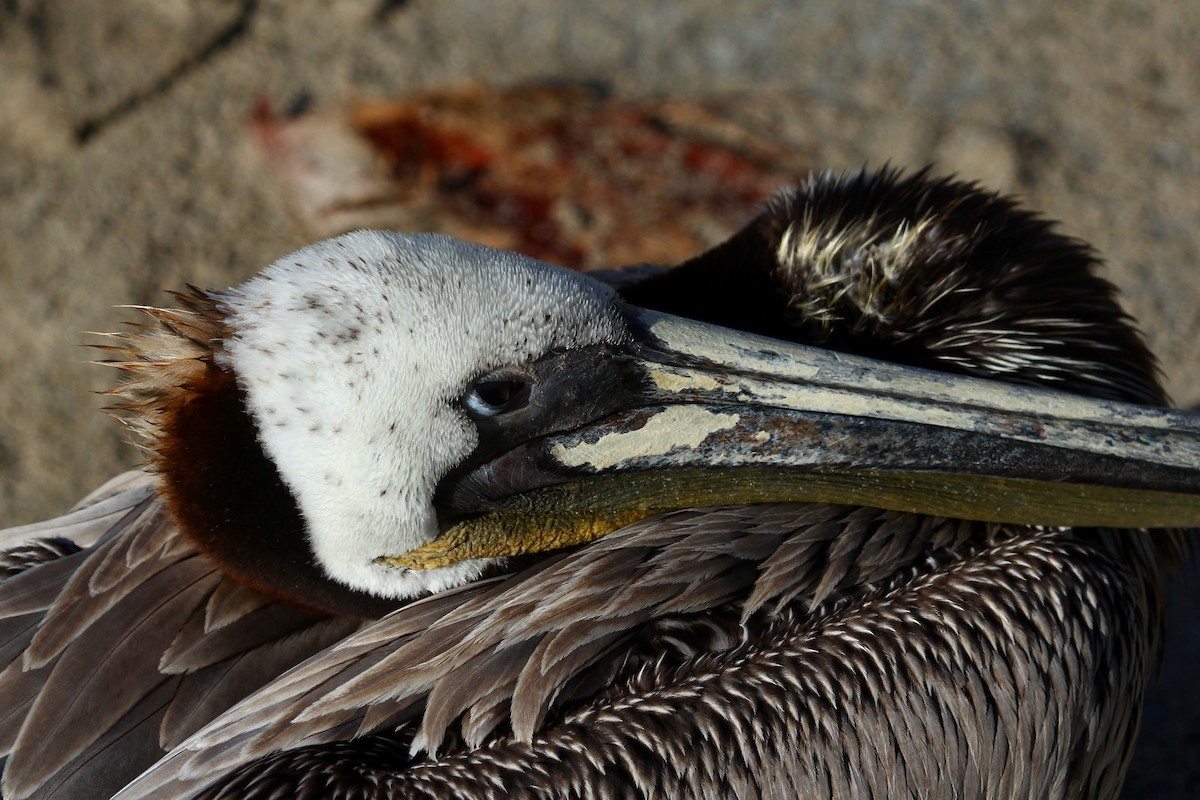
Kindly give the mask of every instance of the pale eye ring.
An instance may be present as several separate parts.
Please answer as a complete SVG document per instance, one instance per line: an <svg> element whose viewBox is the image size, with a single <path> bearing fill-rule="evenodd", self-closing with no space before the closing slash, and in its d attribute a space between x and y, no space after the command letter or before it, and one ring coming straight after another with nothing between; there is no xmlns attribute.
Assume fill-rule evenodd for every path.
<svg viewBox="0 0 1200 800"><path fill-rule="evenodd" d="M512 373L499 374L493 373L478 380L470 386L464 395L463 402L468 411L479 417L494 417L524 407L528 403L530 392L530 382L526 377Z"/></svg>

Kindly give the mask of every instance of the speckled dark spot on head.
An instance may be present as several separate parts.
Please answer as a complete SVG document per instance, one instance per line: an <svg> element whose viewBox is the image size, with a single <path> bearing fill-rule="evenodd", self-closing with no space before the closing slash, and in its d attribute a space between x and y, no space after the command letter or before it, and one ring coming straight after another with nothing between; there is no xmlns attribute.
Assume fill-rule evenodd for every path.
<svg viewBox="0 0 1200 800"><path fill-rule="evenodd" d="M308 428L308 432L312 433L316 433L320 432L321 428L319 424L314 422L310 424Z"/></svg>
<svg viewBox="0 0 1200 800"><path fill-rule="evenodd" d="M387 488L380 490L379 495L381 497L385 496L387 493Z"/></svg>

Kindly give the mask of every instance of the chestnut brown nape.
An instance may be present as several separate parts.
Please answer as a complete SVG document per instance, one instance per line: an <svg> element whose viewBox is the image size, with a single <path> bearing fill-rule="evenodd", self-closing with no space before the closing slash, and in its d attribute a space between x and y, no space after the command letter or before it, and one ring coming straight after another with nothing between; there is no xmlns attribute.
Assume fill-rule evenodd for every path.
<svg viewBox="0 0 1200 800"><path fill-rule="evenodd" d="M142 308L154 322L114 336L119 344L101 347L113 356L103 363L121 370L126 379L108 393L122 400L108 409L133 431L158 479L159 490L178 528L200 552L220 564L223 572L249 588L290 604L318 612L375 618L402 604L349 590L329 579L315 562L307 544L304 523L294 499L260 445L235 375L217 363L222 341L228 334L220 306L212 294L194 288L188 293L175 293L180 309Z"/></svg>

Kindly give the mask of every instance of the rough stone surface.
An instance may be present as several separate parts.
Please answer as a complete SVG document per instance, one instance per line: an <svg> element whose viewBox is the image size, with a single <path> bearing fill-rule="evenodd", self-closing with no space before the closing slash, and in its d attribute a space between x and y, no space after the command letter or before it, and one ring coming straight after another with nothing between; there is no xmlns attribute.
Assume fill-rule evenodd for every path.
<svg viewBox="0 0 1200 800"><path fill-rule="evenodd" d="M1182 405L1200 402L1200 271L1200 5L1191 0L1074 3L996 0L793 2L698 3L589 3L396 0L179 0L81 4L55 0L0 1L0 313L0 520L9 525L59 511L113 471L138 459L88 393L110 379L86 362L81 331L113 329L117 303L160 303L164 287L230 285L303 242L249 144L246 123L256 98L284 104L304 95L327 107L355 97L392 97L417 89L474 82L599 81L635 98L717 96L734 99L747 117L771 123L830 167L928 163L1018 194L1097 247L1163 363L1169 390ZM1199 790L1200 705L1194 675L1200 644L1189 620L1198 598L1194 589L1177 602L1163 697L1151 706L1128 797L1189 797Z"/></svg>

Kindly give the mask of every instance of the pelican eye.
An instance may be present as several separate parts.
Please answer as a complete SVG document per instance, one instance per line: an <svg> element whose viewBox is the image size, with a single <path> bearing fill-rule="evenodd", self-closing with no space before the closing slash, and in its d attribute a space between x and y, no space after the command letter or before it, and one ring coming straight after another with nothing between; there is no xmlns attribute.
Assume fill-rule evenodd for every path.
<svg viewBox="0 0 1200 800"><path fill-rule="evenodd" d="M518 409L526 405L529 398L529 381L520 376L507 374L501 375L492 374L477 381L465 392L463 401L468 411L479 417L492 417Z"/></svg>

